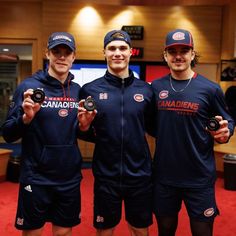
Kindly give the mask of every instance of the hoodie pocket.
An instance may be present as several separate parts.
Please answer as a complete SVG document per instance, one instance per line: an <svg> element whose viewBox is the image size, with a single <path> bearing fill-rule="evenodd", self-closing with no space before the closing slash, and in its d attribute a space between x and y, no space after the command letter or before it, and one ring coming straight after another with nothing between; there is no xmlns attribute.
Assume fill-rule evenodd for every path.
<svg viewBox="0 0 236 236"><path fill-rule="evenodd" d="M77 145L73 144L75 145L67 145L53 146L55 145L45 146L45 147L42 153L42 155L40 161L38 165L38 171L42 174L53 179L68 179L74 177L77 171L79 175L81 164L81 156Z"/></svg>

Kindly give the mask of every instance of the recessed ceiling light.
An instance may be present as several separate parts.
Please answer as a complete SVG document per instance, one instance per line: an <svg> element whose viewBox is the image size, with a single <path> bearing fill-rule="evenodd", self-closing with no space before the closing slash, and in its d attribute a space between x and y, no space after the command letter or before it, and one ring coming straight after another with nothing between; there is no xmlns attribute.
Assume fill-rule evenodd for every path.
<svg viewBox="0 0 236 236"><path fill-rule="evenodd" d="M3 48L2 51L7 52L10 50L7 48Z"/></svg>

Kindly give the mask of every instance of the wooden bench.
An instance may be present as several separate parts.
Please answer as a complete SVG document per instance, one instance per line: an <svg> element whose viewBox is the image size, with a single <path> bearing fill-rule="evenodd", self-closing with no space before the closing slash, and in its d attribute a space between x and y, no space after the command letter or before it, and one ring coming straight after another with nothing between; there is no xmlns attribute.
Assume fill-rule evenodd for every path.
<svg viewBox="0 0 236 236"><path fill-rule="evenodd" d="M10 156L13 151L8 149L0 149L0 182L7 180L6 179L6 174L8 162Z"/></svg>

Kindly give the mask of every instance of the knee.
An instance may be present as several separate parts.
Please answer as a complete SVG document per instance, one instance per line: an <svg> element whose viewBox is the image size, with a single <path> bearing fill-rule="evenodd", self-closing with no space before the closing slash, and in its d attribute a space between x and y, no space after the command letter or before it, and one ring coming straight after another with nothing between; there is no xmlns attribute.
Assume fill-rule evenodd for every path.
<svg viewBox="0 0 236 236"><path fill-rule="evenodd" d="M115 228L111 228L107 229L97 229L96 234L96 236L112 236Z"/></svg>
<svg viewBox="0 0 236 236"><path fill-rule="evenodd" d="M72 234L72 228L67 228L61 227L55 226L57 227L53 227L53 236L71 236Z"/></svg>
<svg viewBox="0 0 236 236"><path fill-rule="evenodd" d="M134 236L147 236L149 235L148 228L137 228L130 225L129 224L129 228L131 232L131 235Z"/></svg>

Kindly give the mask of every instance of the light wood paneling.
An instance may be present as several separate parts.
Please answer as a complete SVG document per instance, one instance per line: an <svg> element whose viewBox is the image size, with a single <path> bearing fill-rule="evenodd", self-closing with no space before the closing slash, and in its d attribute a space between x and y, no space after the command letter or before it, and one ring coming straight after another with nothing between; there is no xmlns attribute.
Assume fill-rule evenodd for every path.
<svg viewBox="0 0 236 236"><path fill-rule="evenodd" d="M37 69L42 67L42 52L41 54L42 47L41 43L42 25L42 4L39 2L15 2L1 1L0 6L1 4L0 19L0 43L7 44L5 43L14 44L32 44L32 55L33 59L32 66L32 70L34 73Z"/></svg>
<svg viewBox="0 0 236 236"><path fill-rule="evenodd" d="M19 62L19 73L20 77L19 78L19 82L20 82L26 78L32 75L32 62L28 60L22 60L20 61Z"/></svg>
<svg viewBox="0 0 236 236"><path fill-rule="evenodd" d="M233 0L194 0L144 0L121 0L122 4L127 5L166 5L189 5L187 6L196 5L202 6L205 5L211 6L210 5L216 6L217 5L223 5L231 3Z"/></svg>
<svg viewBox="0 0 236 236"><path fill-rule="evenodd" d="M92 25L86 27L78 16L79 12L87 5L74 2L57 2L53 1L44 2L43 7L43 44L46 45L47 39L50 33L54 31L68 31L75 35L78 46L78 50L77 57L81 59L92 59L99 60L103 59L102 51L103 43L103 38L106 32L112 29L118 29L125 25L144 25L144 40L140 41L133 41L133 45L144 47L144 60L149 61L160 61L164 43L165 36L168 31L177 28L185 28L191 31L193 35L197 51L201 54L201 62L218 63L220 59L221 47L221 29L222 11L221 7L189 7L173 6L169 7L163 6L119 6L115 7L106 5L92 5L98 14L96 26ZM123 19L129 15L126 21Z"/></svg>
<svg viewBox="0 0 236 236"><path fill-rule="evenodd" d="M225 154L224 153L216 152L214 153L215 157L216 169L218 172L222 172L222 173L224 172L224 168L223 159Z"/></svg>
<svg viewBox="0 0 236 236"><path fill-rule="evenodd" d="M220 58L232 59L234 43L233 37L235 29L236 4L232 3L222 8L219 4L228 4L228 1L217 1L218 6L180 6L185 3L175 6L157 5L153 6L126 6L123 3L119 6L99 4L93 4L94 8L98 12L97 26L85 26L77 16L79 12L86 4L71 0L59 1L44 1L38 0L26 2L24 1L6 1L0 0L1 4L0 19L0 41L4 42L12 41L31 42L33 46L32 51L33 54L32 73L43 66L42 65L47 39L50 33L54 31L69 31L75 35L78 46L77 59L103 60L102 48L104 34L108 31L115 28L120 28L123 24L144 25L144 40L138 41L132 41L134 46L144 47L144 58L140 60L151 61L160 61L165 36L168 31L177 28L186 28L192 31L197 51L201 54L200 63L219 63ZM129 16L129 20L124 20L124 12Z"/></svg>
<svg viewBox="0 0 236 236"><path fill-rule="evenodd" d="M33 38L39 38L41 35L41 29L42 31L41 24L41 3L33 2L34 3L27 2L29 3L23 2L11 2L6 1L2 2L1 1L0 22L1 37L10 38L24 38L24 39L28 38L32 39Z"/></svg>
<svg viewBox="0 0 236 236"><path fill-rule="evenodd" d="M94 148L95 144L94 143L86 142L82 140L79 140L78 138L78 143L82 156L84 161L92 161Z"/></svg>
<svg viewBox="0 0 236 236"><path fill-rule="evenodd" d="M147 134L148 135L146 135L149 146L149 148L151 153L152 159L154 157L155 149L155 138Z"/></svg>
<svg viewBox="0 0 236 236"><path fill-rule="evenodd" d="M214 147L214 150L217 152L225 154L236 154L236 135L234 134L231 138L229 142L224 144L218 144L216 143ZM235 131L236 133L236 130Z"/></svg>
<svg viewBox="0 0 236 236"><path fill-rule="evenodd" d="M236 81L221 81L220 84L221 87L224 92L226 92L227 89L232 86L236 86Z"/></svg>
<svg viewBox="0 0 236 236"><path fill-rule="evenodd" d="M175 28L185 28L190 30L194 37L196 49L201 55L200 62L207 63L218 63L220 58L221 51L222 7L218 6L162 6L158 5L152 6L119 6L96 4L91 4L97 12L96 26L88 26L77 16L81 9L88 5L75 1L58 1L52 0L50 1L18 2L1 1L0 24L0 28L1 38L10 39L35 39L37 48L33 48L34 58L32 71L42 67L42 60L48 36L54 31L69 31L75 35L78 46L77 58L82 59L103 60L102 48L104 34L111 29L118 28L125 24L132 25L144 25L144 40L140 41L133 41L134 46L144 47L144 58L141 60L152 61L160 61L164 43L164 39L167 32ZM128 19L124 19L128 16Z"/></svg>
<svg viewBox="0 0 236 236"><path fill-rule="evenodd" d="M222 37L222 48L221 59L224 60L235 58L234 52L235 54L236 50L236 44L235 40L236 34L236 2L233 3L233 4L225 6L223 9L223 14Z"/></svg>
<svg viewBox="0 0 236 236"><path fill-rule="evenodd" d="M89 4L94 3L98 4L117 5L186 5L190 6L195 5L201 5L199 6L206 5L210 6L213 5L213 6L220 5L225 5L230 3L234 1L235 0L207 0L209 1L203 0L154 0L111 0L80 0L78 1L82 3L86 3ZM21 1L28 2L41 2L50 1L48 0L8 0L8 2L23 2ZM69 1L69 2L73 1L77 1L79 0L62 0L65 1ZM5 0L0 0L0 2L3 1L7 1Z"/></svg>

